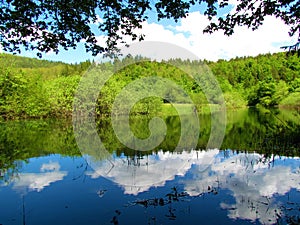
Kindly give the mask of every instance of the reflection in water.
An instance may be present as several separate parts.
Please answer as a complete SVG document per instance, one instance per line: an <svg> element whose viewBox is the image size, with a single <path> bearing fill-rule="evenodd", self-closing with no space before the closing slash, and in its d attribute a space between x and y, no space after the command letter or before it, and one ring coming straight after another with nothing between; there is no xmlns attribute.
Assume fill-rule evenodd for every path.
<svg viewBox="0 0 300 225"><path fill-rule="evenodd" d="M179 153L163 152L161 151L155 154L144 156L132 156L128 157L124 155L117 157L113 157L113 160L105 160L93 165L95 171L87 174L94 178L101 176L110 179L124 188L124 193L137 195L138 193L149 190L150 187L164 186L165 182L173 179L177 176L184 176L194 163L196 162L203 167L207 168L213 160L214 155L218 153L218 150L214 150L210 151L194 151L188 152L184 151Z"/></svg>
<svg viewBox="0 0 300 225"><path fill-rule="evenodd" d="M228 112L226 135L221 149L236 149L235 151L213 149L209 151L197 151L188 147L188 139L183 151L174 151L180 134L180 122L177 117L166 117L168 132L165 141L152 152L138 152L125 148L116 138L110 125L105 119L99 122L98 133L108 152L106 156L94 154L93 149L87 149L86 156L82 157L77 147L70 121L15 121L0 123L0 224L28 224L32 225L49 224L139 224L229 224L235 223L240 224L300 224L300 198L300 163L299 154L300 112L292 111L264 112L257 110L244 110L236 112ZM205 115L200 115L200 135L196 149L205 149L210 134L210 122ZM132 118L132 131L146 138L150 130L144 129L149 118ZM88 129L81 134L89 135Z"/></svg>
<svg viewBox="0 0 300 225"><path fill-rule="evenodd" d="M132 211L138 213L141 205L151 216L146 217L150 224L160 223L164 224L171 220L174 224L189 223L198 223L201 218L210 223L210 219L206 220L206 213L214 212L221 224L230 224L232 220L257 222L263 224L275 224L283 218L298 220L295 215L299 214L300 172L300 158L277 157L273 156L268 158L256 153L239 153L229 150L224 151L215 149L207 151L159 152L144 156L128 156L124 153L120 156L113 155L111 161L103 160L97 163L98 167L95 171L85 165L85 159L81 157L76 158L52 156L30 159L28 164L24 164L17 176L11 179L11 184L1 185L8 188L0 192L0 198L4 199L9 190L13 190L22 195L26 194L26 205L29 205L42 215L50 210L54 214L48 218L52 221L59 210L68 209L65 213L73 218L75 214L79 217L79 221L89 215L96 219L99 214L106 218L104 224L123 222L127 225ZM30 201L33 191L40 194L40 198L47 200L38 202ZM40 224L43 219L33 220L35 213L30 213L26 220L32 219L32 224ZM137 224L145 224L143 213L135 216ZM52 207L39 208L39 205L49 204L48 201L54 201ZM89 210L88 214L82 212L82 204ZM54 183L59 183L59 189L54 188ZM68 165L62 171L60 165ZM289 194L297 197L292 199ZM279 200L284 196L284 201ZM79 208L81 213L76 213ZM60 220L57 224L63 224ZM105 217L111 215L110 219ZM60 192L64 193L61 197Z"/></svg>
<svg viewBox="0 0 300 225"><path fill-rule="evenodd" d="M50 163L45 163L41 165L40 170L38 173L26 173L28 172L18 174L18 176L13 178L11 181L13 185L13 189L14 189L24 194L28 191L35 191L39 192L43 190L44 188L57 181L63 180L63 178L67 175L67 171L60 171L60 164L57 162L48 162Z"/></svg>
<svg viewBox="0 0 300 225"><path fill-rule="evenodd" d="M273 202L272 197L277 194L282 195L286 194L293 188L300 190L299 169L288 165L280 165L285 159L276 158L270 159L266 159L260 155L256 154L243 154L233 155L226 159L216 157L216 159L208 171L200 172L197 164L191 172L194 179L185 181L185 188L190 195L199 195L209 186L213 186L224 189L230 190L235 199L235 203L231 204L221 203L221 208L229 210L229 217L235 219L245 219L253 221L258 220L263 224L272 224L276 222L281 211L277 203Z"/></svg>
<svg viewBox="0 0 300 225"><path fill-rule="evenodd" d="M101 176L112 180L124 189L124 193L137 195L142 192L149 190L152 187L163 186L168 181L176 179L178 183L183 184L184 192L190 196L200 196L211 191L217 194L219 189L228 189L235 200L235 203L229 204L221 201L220 206L223 209L228 210L228 217L234 219L246 219L254 222L257 220L263 224L274 224L283 214L281 206L272 198L277 195L284 195L293 189L300 191L300 181L299 177L300 169L300 162L299 158L276 157L265 158L264 156L254 153L243 153L237 154L231 151L226 151L213 150L209 151L196 151L176 153L165 152L161 152L147 156L136 158L138 157L115 156L112 165L103 161L93 173L86 173L93 178ZM136 204L147 205L159 205L159 199L151 199L135 202ZM285 163L289 161L294 163Z"/></svg>

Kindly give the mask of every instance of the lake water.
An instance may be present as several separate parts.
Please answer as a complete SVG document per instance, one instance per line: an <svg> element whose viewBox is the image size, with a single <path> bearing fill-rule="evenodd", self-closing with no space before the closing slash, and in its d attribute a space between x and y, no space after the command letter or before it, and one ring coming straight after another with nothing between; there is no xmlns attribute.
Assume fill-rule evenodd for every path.
<svg viewBox="0 0 300 225"><path fill-rule="evenodd" d="M25 224L29 225L52 224L188 224L300 224L300 112L293 110L279 110L271 111L252 109L246 109L227 113L227 119L225 136L220 148L206 149L211 127L209 115L199 116L200 124L199 139L196 148L190 148L187 141L184 148L176 148L180 133L180 120L177 116L165 118L168 133L164 141L152 151L140 152L125 147L115 136L109 120L105 119L98 121L97 133L104 144L108 154L98 154L87 148L83 153L78 147L74 136L72 120L40 120L10 121L0 123L0 224ZM138 137L145 138L150 133L146 126L150 119L146 117L137 117L131 119L131 129Z"/></svg>

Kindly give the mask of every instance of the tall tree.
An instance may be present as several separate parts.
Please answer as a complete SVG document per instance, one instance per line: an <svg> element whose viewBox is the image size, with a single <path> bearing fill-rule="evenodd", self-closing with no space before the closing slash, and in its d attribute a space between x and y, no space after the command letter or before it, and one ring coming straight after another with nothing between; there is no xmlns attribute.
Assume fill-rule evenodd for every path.
<svg viewBox="0 0 300 225"><path fill-rule="evenodd" d="M143 40L144 36L136 33L137 28L141 28L143 21L147 20L150 10L156 12L158 20L165 18L177 21L181 18L185 17L189 11L191 6L198 4L206 4L205 14L211 22L204 31L209 33L219 30L223 30L225 35L232 35L236 26L248 26L249 28L256 29L263 23L265 16L270 15L280 18L290 27L290 36L299 35L300 31L300 7L299 0L235 0L235 10L229 10L229 13L220 17L216 12L221 8L229 7L230 0L176 0L174 1L164 0L62 0L58 1L54 0L0 0L0 43L5 51L14 52L20 52L20 47L24 46L26 50L38 50L38 57L43 55L40 53L52 51L58 53L60 45L63 49L76 48L77 44L82 41L85 43L85 49L95 55L105 52L109 54L117 52L117 43L124 41L124 36L129 36L134 40ZM104 46L99 45L96 37L99 32L107 36L106 45ZM93 24L98 26L97 32L92 28ZM297 50L299 45L295 44Z"/></svg>

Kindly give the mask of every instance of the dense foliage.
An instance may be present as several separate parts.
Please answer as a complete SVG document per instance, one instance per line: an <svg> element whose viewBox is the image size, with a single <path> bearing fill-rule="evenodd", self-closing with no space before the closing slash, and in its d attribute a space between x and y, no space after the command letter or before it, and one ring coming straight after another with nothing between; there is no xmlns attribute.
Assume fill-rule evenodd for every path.
<svg viewBox="0 0 300 225"><path fill-rule="evenodd" d="M266 107L282 104L283 105L290 105L299 106L299 90L300 66L300 62L298 56L287 56L281 53L273 54L260 55L256 57L238 58L228 61L221 60L216 63L210 63L209 65L213 72L219 79L223 78L225 85L227 82L231 85L222 88L226 95L228 91L232 93L236 92L242 96L244 100L246 100L248 105L253 106L259 104ZM232 86L233 92L230 89Z"/></svg>
<svg viewBox="0 0 300 225"><path fill-rule="evenodd" d="M40 60L6 54L0 54L0 113L2 117L7 118L30 117L40 117L64 115L69 115L72 111L72 105L74 92L83 73L89 68L91 64L89 61L78 64L71 64L71 65L59 62L52 62L44 60Z"/></svg>
<svg viewBox="0 0 300 225"><path fill-rule="evenodd" d="M117 44L126 41L126 36L134 40L142 40L145 36L139 33L139 29L144 21L151 17L155 16L157 20L164 19L173 19L177 22L180 18L184 18L190 11L191 7L197 5L199 9L204 7L204 13L211 22L204 31L207 32L213 32L216 30L223 30L226 35L232 35L236 26L246 26L253 29L257 29L263 22L266 16L271 15L281 19L290 27L289 35L299 35L300 30L299 1L295 0L278 0L274 1L252 0L238 0L234 1L222 0L178 0L174 1L160 0L151 1L145 0L137 0L99 1L95 0L77 1L3 0L0 3L0 44L6 51L15 52L20 52L23 46L27 50L37 50L39 56L46 52L53 51L57 53L60 49L64 49L75 48L79 42L83 42L87 51L91 51L93 55L104 52L113 54L118 51ZM106 44L101 46L97 40L98 35L106 36ZM297 49L300 44L296 44L293 48Z"/></svg>
<svg viewBox="0 0 300 225"><path fill-rule="evenodd" d="M187 93L199 111L204 110L204 106L208 103L216 105L220 104L220 98L213 88L208 88L204 91L209 93L210 99L206 98L201 87L193 79L180 69L184 67L185 71L194 70L201 67L203 63L207 64L217 79L222 90L227 107L232 108L260 105L264 107L270 107L281 105L296 107L300 107L300 61L296 55L287 55L283 53L272 54L253 57L236 58L228 61L220 59L218 62L186 61L175 59L160 63L156 62L142 61L135 63L135 59L131 57L124 58L123 62L119 61L98 64L97 68L101 71L114 71L114 74L99 93L96 109L98 115L110 114L115 97L127 84L144 77L154 76L163 77L173 81ZM78 64L67 64L59 62L53 62L9 55L10 54L0 54L0 114L2 118L38 117L61 116L68 116L72 114L74 96L81 78L86 71L97 66L89 61ZM186 105L187 110L192 110L185 100L184 95L173 88L170 88L163 93L164 98L147 98L140 101L134 106L133 112L139 114L164 113L168 114L170 106L166 98L177 104ZM129 99L134 97L132 93L125 93ZM128 66L122 68L124 61ZM116 114L122 114L121 110Z"/></svg>

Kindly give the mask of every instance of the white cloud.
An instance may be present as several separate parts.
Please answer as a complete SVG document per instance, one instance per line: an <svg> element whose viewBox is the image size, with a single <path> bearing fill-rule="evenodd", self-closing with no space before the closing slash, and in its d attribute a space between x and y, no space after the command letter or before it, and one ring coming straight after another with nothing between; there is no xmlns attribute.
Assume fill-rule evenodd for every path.
<svg viewBox="0 0 300 225"><path fill-rule="evenodd" d="M13 187L15 189L24 189L28 188L31 192L32 191L34 190L39 192L42 190L47 186L48 186L52 183L63 179L63 178L66 174L66 172L59 172L55 171L53 172L48 172L39 174L37 173L26 173L20 174L18 180L15 180Z"/></svg>
<svg viewBox="0 0 300 225"><path fill-rule="evenodd" d="M50 163L42 164L42 165L40 169L41 172L50 171L58 171L60 168L60 166L58 162L48 162Z"/></svg>
<svg viewBox="0 0 300 225"><path fill-rule="evenodd" d="M141 192L147 191L151 187L163 186L166 181L173 180L177 176L183 176L191 167L195 161L202 165L203 169L207 168L216 154L220 151L217 150L213 150L209 151L205 151L199 152L195 151L178 153L162 152L162 151L147 157L140 159L118 158L104 161L93 167L96 171L92 172L86 173L93 178L95 178L102 176L112 180L123 188L125 194L132 194L136 195Z"/></svg>
<svg viewBox="0 0 300 225"><path fill-rule="evenodd" d="M258 220L263 224L275 224L277 215L281 213L280 205L273 199L274 195L283 195L287 193L292 189L300 190L299 170L297 166L281 163L286 159L275 158L275 166L269 167L272 162L272 156L269 160L260 155L255 153L251 154L242 153L224 158L217 149L207 151L194 151L177 153L164 152L160 152L141 159L124 157L117 157L100 162L97 167L93 166L96 171L86 173L93 178L97 178L102 176L113 181L123 188L125 194L132 194L136 195L153 187L163 186L168 181L174 180L176 176L179 176L177 183L183 184L185 191L191 196L198 196L202 194L218 188L230 190L231 195L236 199L232 204L221 202L220 207L228 211L228 217L234 219L246 219L254 222ZM190 176L184 177L188 171Z"/></svg>
<svg viewBox="0 0 300 225"><path fill-rule="evenodd" d="M32 191L36 191L40 192L41 191L52 183L61 180L67 175L67 171L59 171L60 167L60 165L56 162L49 162L51 163L42 164L41 168L40 169L41 173L20 173L13 181L13 188L17 190L22 192L26 192L26 190Z"/></svg>
<svg viewBox="0 0 300 225"><path fill-rule="evenodd" d="M187 49L196 54L199 58L211 60L226 59L233 58L239 56L253 56L264 53L272 53L280 51L280 46L290 43L292 44L296 39L288 36L289 27L285 25L283 21L274 17L266 17L263 25L258 30L254 31L245 27L236 27L232 36L226 36L220 31L210 34L203 34L203 30L209 23L206 17L198 12L193 12L181 20L181 23L174 27L169 26L167 28L159 24L144 22L142 30L140 32L146 35L145 41L156 41L165 42L178 45ZM130 43L130 39L124 39Z"/></svg>
<svg viewBox="0 0 300 225"><path fill-rule="evenodd" d="M264 162L262 156L255 154L238 154L222 161L215 161L207 171L202 171L197 164L190 172L193 175L191 180L183 181L185 185L185 189L190 196L197 196L208 191L207 187L219 187L223 189L229 189L235 199L235 203L233 204L220 203L221 208L228 210L228 217L235 219L246 219L254 222L258 220L263 224L275 224L277 216L276 211L279 215L281 212L280 207L273 201L272 197L276 194L283 195L287 193L293 188L300 190L299 174L296 172L292 172L292 167L280 165L269 168L269 162ZM277 159L279 161L285 159Z"/></svg>

